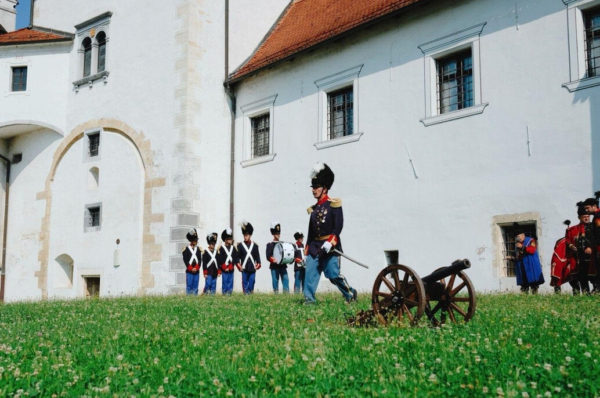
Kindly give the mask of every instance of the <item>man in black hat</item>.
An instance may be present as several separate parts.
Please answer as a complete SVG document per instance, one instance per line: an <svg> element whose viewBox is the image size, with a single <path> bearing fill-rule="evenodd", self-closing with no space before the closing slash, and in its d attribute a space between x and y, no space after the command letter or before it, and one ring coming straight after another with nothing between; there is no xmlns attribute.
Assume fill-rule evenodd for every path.
<svg viewBox="0 0 600 398"><path fill-rule="evenodd" d="M532 294L537 294L539 286L544 283L544 279L541 265L538 254L536 242L534 238L525 235L523 230L517 224L516 239L516 254L517 254L515 271L516 275L517 285L521 286L521 291L527 294L531 288Z"/></svg>
<svg viewBox="0 0 600 398"><path fill-rule="evenodd" d="M295 249L294 268L294 293L301 293L304 287L305 271L305 262L306 256L304 252L304 245L303 243L304 235L300 230L294 233L295 244L294 242Z"/></svg>
<svg viewBox="0 0 600 398"><path fill-rule="evenodd" d="M574 226L569 227L566 232L567 256L569 262L575 265L575 269L570 271L572 278L569 282L573 290L574 295L581 293L590 294L589 281L589 273L591 268L592 256L593 252L592 247L591 232L592 226L591 221L591 217L585 208L585 206L582 202L578 202L578 216L580 223Z"/></svg>
<svg viewBox="0 0 600 398"><path fill-rule="evenodd" d="M253 232L253 226L248 222L243 221L241 227L242 234L244 238L243 242L238 243L237 248L238 258L237 267L242 273L242 289L245 294L252 294L254 289L255 281L255 274L257 270L261 268L259 250L257 244L251 240Z"/></svg>
<svg viewBox="0 0 600 398"><path fill-rule="evenodd" d="M287 264L278 264L273 256L275 245L279 242L281 231L280 223L276 222L272 222L270 230L273 237L273 241L266 244L266 257L270 263L269 267L271 271L273 292L278 293L279 283L279 279L281 279L282 285L282 289L284 293L289 293L289 278L287 272Z"/></svg>
<svg viewBox="0 0 600 398"><path fill-rule="evenodd" d="M186 294L191 294L198 295L199 276L199 272L201 261L201 249L197 246L198 236L196 229L192 228L186 235L186 237L190 243L182 250L183 261L186 268Z"/></svg>
<svg viewBox="0 0 600 398"><path fill-rule="evenodd" d="M202 262L203 272L205 279L205 286L203 292L205 294L216 294L216 283L217 279L222 273L217 261L217 251L215 250L215 246L218 236L216 232L214 232L206 236L208 247L202 254Z"/></svg>
<svg viewBox="0 0 600 398"><path fill-rule="evenodd" d="M593 287L593 293L600 293L600 274L599 270L600 266L600 212L598 200L598 196L591 198L587 198L583 203L585 209L589 214L591 218L590 221L592 225L591 231L592 249L592 260L590 266L591 270L589 274ZM600 194L600 192L596 192L596 196Z"/></svg>
<svg viewBox="0 0 600 398"><path fill-rule="evenodd" d="M217 251L217 260L221 268L222 280L222 291L223 295L231 295L233 290L234 272L234 264L238 263L237 256L237 251L233 243L233 232L231 228L227 228L221 233L222 244Z"/></svg>
<svg viewBox="0 0 600 398"><path fill-rule="evenodd" d="M318 202L308 209L310 217L306 248L305 253L307 254L304 287L305 303L311 304L316 302L315 293L317 289L322 271L330 282L337 286L347 302L356 301L357 293L348 283L344 276L340 274L339 254L333 252L334 247L337 251L342 251L340 236L343 226L343 215L341 199L329 198L328 193L334 181L334 175L329 166L323 163L317 163L313 169L311 180L312 195Z"/></svg>

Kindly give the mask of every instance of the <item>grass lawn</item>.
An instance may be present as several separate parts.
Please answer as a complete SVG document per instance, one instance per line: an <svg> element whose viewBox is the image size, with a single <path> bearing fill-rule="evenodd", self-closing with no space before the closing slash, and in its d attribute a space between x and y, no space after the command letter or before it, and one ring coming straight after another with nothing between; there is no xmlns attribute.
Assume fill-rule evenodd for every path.
<svg viewBox="0 0 600 398"><path fill-rule="evenodd" d="M299 296L257 294L253 296L130 298L0 305L0 396L26 395L33 396L113 396L214 396L468 396L579 397L600 395L600 316L600 297L492 295L479 295L475 316L470 323L432 328L424 321L417 327L353 328L346 326L346 317L370 306L370 295L361 295L357 304L346 306L340 294L319 294L320 303L315 306L301 306Z"/></svg>

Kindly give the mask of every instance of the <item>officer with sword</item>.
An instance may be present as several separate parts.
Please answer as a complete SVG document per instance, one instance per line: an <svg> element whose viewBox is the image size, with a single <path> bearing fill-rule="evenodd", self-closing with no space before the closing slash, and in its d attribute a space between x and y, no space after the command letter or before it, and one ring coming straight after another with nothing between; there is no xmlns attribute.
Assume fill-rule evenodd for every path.
<svg viewBox="0 0 600 398"><path fill-rule="evenodd" d="M341 199L328 197L328 193L334 181L334 174L327 164L317 163L312 170L311 179L312 195L318 202L307 209L310 216L309 227L305 249L306 259L306 267L303 293L306 305L316 303L315 293L322 273L338 288L348 303L356 301L357 291L349 285L346 279L340 272L340 264L339 257L342 253L340 236L343 226L343 215Z"/></svg>

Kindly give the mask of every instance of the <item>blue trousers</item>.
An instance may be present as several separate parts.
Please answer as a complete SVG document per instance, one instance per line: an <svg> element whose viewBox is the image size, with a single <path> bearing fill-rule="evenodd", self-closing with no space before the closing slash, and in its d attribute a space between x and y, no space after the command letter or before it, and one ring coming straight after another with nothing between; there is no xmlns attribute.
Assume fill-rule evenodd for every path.
<svg viewBox="0 0 600 398"><path fill-rule="evenodd" d="M275 269L271 269L273 291L277 293L279 288L279 278L282 282L282 288L284 293L289 293L289 280L287 270L287 268L279 268Z"/></svg>
<svg viewBox="0 0 600 398"><path fill-rule="evenodd" d="M186 294L191 295L191 294L196 295L198 294L199 278L199 273L186 273Z"/></svg>
<svg viewBox="0 0 600 398"><path fill-rule="evenodd" d="M243 271L242 274L242 282L243 292L246 294L252 294L254 289L255 281L255 272L249 272Z"/></svg>
<svg viewBox="0 0 600 398"><path fill-rule="evenodd" d="M217 277L214 277L210 275L207 275L203 292L205 294L209 293L210 294L215 294L216 292L216 285Z"/></svg>
<svg viewBox="0 0 600 398"><path fill-rule="evenodd" d="M231 272L222 272L222 291L223 295L231 295L233 290L234 273L233 271Z"/></svg>
<svg viewBox="0 0 600 398"><path fill-rule="evenodd" d="M339 257L331 255L316 258L310 255L306 259L306 267L304 285L304 296L307 303L315 303L316 301L315 295L322 272L340 291L346 300L350 300L353 296L352 289L349 285L344 276L340 274Z"/></svg>
<svg viewBox="0 0 600 398"><path fill-rule="evenodd" d="M305 272L305 268L301 268L294 272L294 293L301 293L304 287Z"/></svg>

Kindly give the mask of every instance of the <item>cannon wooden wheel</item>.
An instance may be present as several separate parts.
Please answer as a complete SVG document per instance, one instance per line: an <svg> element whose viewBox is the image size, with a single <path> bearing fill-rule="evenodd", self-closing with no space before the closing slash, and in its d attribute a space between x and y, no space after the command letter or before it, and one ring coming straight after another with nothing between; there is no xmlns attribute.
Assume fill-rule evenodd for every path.
<svg viewBox="0 0 600 398"><path fill-rule="evenodd" d="M425 309L425 313L433 325L436 326L443 324L449 320L454 323L461 322L467 322L473 317L476 306L476 301L474 288L472 283L466 274L462 271L449 275L447 284L444 278L432 284L426 284L427 297L427 301Z"/></svg>
<svg viewBox="0 0 600 398"><path fill-rule="evenodd" d="M425 289L422 281L416 273L409 267L400 264L388 266L380 272L375 281L372 293L372 306L375 317L382 324L387 325L396 321L407 321L412 325L416 324L423 314L425 310Z"/></svg>

